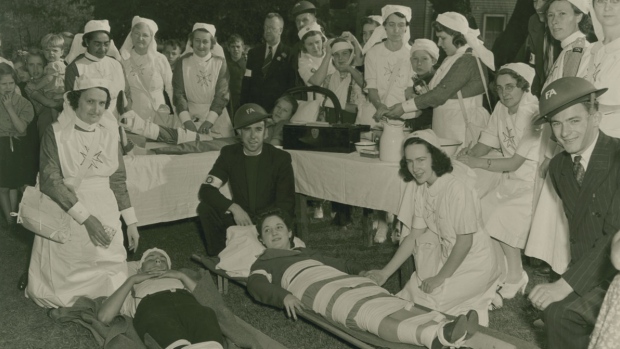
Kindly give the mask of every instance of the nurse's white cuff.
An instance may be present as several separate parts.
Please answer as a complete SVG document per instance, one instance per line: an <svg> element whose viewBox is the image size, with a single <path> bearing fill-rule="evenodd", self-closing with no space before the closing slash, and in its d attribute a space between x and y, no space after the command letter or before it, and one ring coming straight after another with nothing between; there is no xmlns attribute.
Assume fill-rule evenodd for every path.
<svg viewBox="0 0 620 349"><path fill-rule="evenodd" d="M67 213L77 222L82 225L86 219L90 216L90 212L88 211L84 205L83 205L78 201L74 206L69 209Z"/></svg>
<svg viewBox="0 0 620 349"><path fill-rule="evenodd" d="M124 220L126 225L129 225L134 224L138 222L135 212L134 208L130 207L120 212Z"/></svg>
<svg viewBox="0 0 620 349"><path fill-rule="evenodd" d="M192 121L192 120L191 116L188 111L184 111L179 114L179 119L180 119L182 124L186 122L187 121Z"/></svg>
<svg viewBox="0 0 620 349"><path fill-rule="evenodd" d="M215 124L215 123L219 116L215 111L209 111L208 115L207 113L206 121L210 122L211 124Z"/></svg>
<svg viewBox="0 0 620 349"><path fill-rule="evenodd" d="M402 103L402 107L405 113L407 113L414 112L419 110L415 102L415 99L413 98L410 99Z"/></svg>

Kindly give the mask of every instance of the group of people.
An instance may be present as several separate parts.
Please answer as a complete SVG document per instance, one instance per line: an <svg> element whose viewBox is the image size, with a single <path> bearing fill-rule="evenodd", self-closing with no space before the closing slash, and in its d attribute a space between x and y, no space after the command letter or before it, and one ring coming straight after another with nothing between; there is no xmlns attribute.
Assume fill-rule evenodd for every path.
<svg viewBox="0 0 620 349"><path fill-rule="evenodd" d="M134 277L128 274L121 219L125 222L129 249L138 250L138 221L129 199L123 155L132 149L126 130L167 143L204 142L207 149L221 152L199 192L198 212L207 254L214 257L225 248L227 227L255 225L266 250L254 264L247 286L251 295L261 302L284 308L291 316L308 307L343 325L367 331L387 340L437 348L460 345L475 332L478 324L489 325L488 312L524 291L530 280L522 265L522 252L548 262L562 276L553 283L536 285L528 296L534 307L542 311L550 348L611 348L619 314L614 302L620 290L616 276L620 253L618 221L620 152L618 109L620 71L614 65L620 34L620 3L607 0L537 0L526 49L526 62L512 62L496 69L492 53L483 44L465 16L454 12L441 13L432 25L439 42L409 36L410 7L386 4L379 15L363 19L361 44L350 31L330 39L316 17L316 7L306 0L296 4L291 12L297 26L299 42L294 49L281 41L284 21L278 13L267 13L263 24L264 42L244 54L242 37L231 35L226 50L217 43L215 25L195 23L185 46L175 41L165 42L162 53L157 52L157 24L149 19L134 16L130 33L118 51L114 45L107 20L89 20L82 35L48 34L41 41L41 50L0 65L0 206L7 222L13 226L21 186L38 184L40 189L71 216L71 239L62 244L35 236L27 280L22 283L28 297L42 307L70 307L80 297L110 296L99 318L106 323L119 312L137 316L164 301L145 301L171 289L193 290L196 284L181 273L171 271L165 251L145 251L141 270ZM399 248L389 263L379 270L365 270L355 263L336 260L291 244L295 204L295 177L290 154L281 150L283 127L298 110L298 101L285 92L296 85L324 86L335 94L344 112L354 115L356 122L375 126L383 122L407 124L414 131L404 140L399 172L406 184L397 218L402 224ZM212 312L196 313L215 334L205 337L184 338L183 334L140 319L135 325L141 334L159 332L157 340L163 348L179 340L223 343ZM404 288L394 296L380 287L412 254L417 268ZM442 148L441 139L457 140L461 146L452 158ZM384 240L387 229L385 212L379 215L378 240ZM219 189L228 183L233 197L224 197ZM125 305L128 295L138 299L131 310ZM318 292L315 282L330 289L331 295ZM413 308L414 303L435 310L427 313ZM323 103L327 116L335 101ZM492 108L492 91L500 101ZM450 322L441 313L458 317ZM588 42L595 30L598 41ZM441 49L446 56L438 67Z"/></svg>

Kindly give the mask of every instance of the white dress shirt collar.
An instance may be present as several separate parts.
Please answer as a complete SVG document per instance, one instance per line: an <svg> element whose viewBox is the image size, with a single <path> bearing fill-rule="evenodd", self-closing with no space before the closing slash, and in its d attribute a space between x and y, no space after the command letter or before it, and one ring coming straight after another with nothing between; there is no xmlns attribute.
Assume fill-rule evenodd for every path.
<svg viewBox="0 0 620 349"><path fill-rule="evenodd" d="M571 154L571 158L574 162L575 157L579 155L581 155L582 158L581 158L580 162L584 168L584 170L587 170L588 165L595 146L598 140L600 133L600 131L598 132L593 142L584 150L582 154L575 154Z"/></svg>

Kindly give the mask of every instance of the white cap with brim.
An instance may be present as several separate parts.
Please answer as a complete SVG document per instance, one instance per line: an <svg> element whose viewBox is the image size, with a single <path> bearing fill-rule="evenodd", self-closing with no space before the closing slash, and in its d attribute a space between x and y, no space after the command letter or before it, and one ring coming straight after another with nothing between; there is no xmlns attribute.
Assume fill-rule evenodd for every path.
<svg viewBox="0 0 620 349"><path fill-rule="evenodd" d="M305 26L298 31L298 36L301 41L305 35L310 32L316 32L321 33L322 36L325 37L319 24L315 22L309 25Z"/></svg>
<svg viewBox="0 0 620 349"><path fill-rule="evenodd" d="M459 13L455 12L446 12L438 15L436 21L442 25L454 31L461 33L464 37L468 45L472 48L475 55L489 68L494 71L495 69L494 56L492 52L484 46L482 41L478 39L480 32L479 30L470 28L466 17Z"/></svg>
<svg viewBox="0 0 620 349"><path fill-rule="evenodd" d="M166 259L169 270L171 267L171 260L169 256L164 250L157 248L152 248L144 252L139 263L138 267L141 268L144 261L150 254L156 252L162 254Z"/></svg>
<svg viewBox="0 0 620 349"><path fill-rule="evenodd" d="M412 15L411 8L405 6L395 5L387 5L382 8L381 24L386 21L389 16L395 13L400 13L404 15L407 22L411 22ZM374 30L373 33L362 49L362 54L366 54L369 50L377 44L382 42L385 39L387 39L387 34L385 28L382 24ZM406 31L403 36L402 40L403 44L407 44L410 39L410 30L408 25ZM369 16L374 19L378 16Z"/></svg>
<svg viewBox="0 0 620 349"><path fill-rule="evenodd" d="M419 130L412 133L407 137L407 139L416 138L422 139L434 147L440 150L445 153L445 152L442 147L440 139L437 136L434 131L433 131L429 129L424 129L426 130Z"/></svg>
<svg viewBox="0 0 620 349"><path fill-rule="evenodd" d="M192 33L198 30L204 30L210 33L213 38L216 34L216 28L214 25L205 23L195 23L192 30ZM225 57L223 49L219 43L216 43L211 52L212 55L220 57ZM182 55L185 55L189 53L193 53L193 49L188 38L185 50Z"/></svg>
<svg viewBox="0 0 620 349"><path fill-rule="evenodd" d="M410 55L413 55L414 52L422 50L428 52L431 57L436 61L439 59L439 55L440 53L439 48L436 43L431 40L427 39L416 39L413 44L410 50Z"/></svg>
<svg viewBox="0 0 620 349"><path fill-rule="evenodd" d="M525 79L531 86L536 73L534 69L527 64L523 63L510 63L504 65L500 67L499 72L503 69L507 69L513 71Z"/></svg>
<svg viewBox="0 0 620 349"><path fill-rule="evenodd" d="M84 28L84 34L86 34L91 32L102 31L109 33L110 33L111 29L108 20L92 20L88 22L87 23Z"/></svg>

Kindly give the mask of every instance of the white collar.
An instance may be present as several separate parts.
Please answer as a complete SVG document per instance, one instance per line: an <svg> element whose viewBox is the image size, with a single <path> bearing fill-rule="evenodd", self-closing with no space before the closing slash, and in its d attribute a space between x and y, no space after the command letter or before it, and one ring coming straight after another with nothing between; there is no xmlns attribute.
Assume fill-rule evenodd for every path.
<svg viewBox="0 0 620 349"><path fill-rule="evenodd" d="M102 58L99 58L87 52L84 53L84 54L86 58L92 61L98 62L102 60ZM105 56L104 57L105 59Z"/></svg>
<svg viewBox="0 0 620 349"><path fill-rule="evenodd" d="M196 61L201 63L206 62L210 59L212 58L212 52L209 52L205 57L201 57L197 56L194 52L192 55L193 59L197 60Z"/></svg>
<svg viewBox="0 0 620 349"><path fill-rule="evenodd" d="M261 155L263 149L261 147L261 151L257 154L247 154L246 150L245 149L244 147L243 151L244 155L250 157L258 156Z"/></svg>
<svg viewBox="0 0 620 349"><path fill-rule="evenodd" d="M92 132L95 131L96 128L98 124L99 123L89 124L83 121L78 117L76 117L75 124L78 127L88 132Z"/></svg>
<svg viewBox="0 0 620 349"><path fill-rule="evenodd" d="M586 37L585 33L584 35L580 30L577 30L577 31L570 35L568 37L561 41L561 45L562 49L566 48L569 45L576 41L577 39Z"/></svg>
<svg viewBox="0 0 620 349"><path fill-rule="evenodd" d="M584 150L582 154L571 154L571 158L574 162L575 157L579 155L582 157L580 161L584 168L584 170L587 170L588 165L595 146L599 137L600 133L600 131L598 131L596 136L592 143Z"/></svg>

